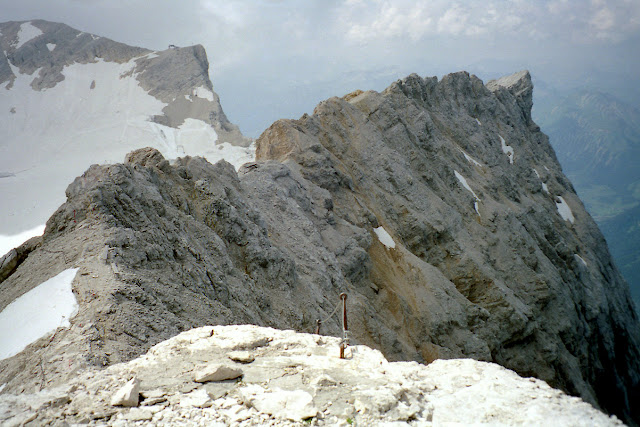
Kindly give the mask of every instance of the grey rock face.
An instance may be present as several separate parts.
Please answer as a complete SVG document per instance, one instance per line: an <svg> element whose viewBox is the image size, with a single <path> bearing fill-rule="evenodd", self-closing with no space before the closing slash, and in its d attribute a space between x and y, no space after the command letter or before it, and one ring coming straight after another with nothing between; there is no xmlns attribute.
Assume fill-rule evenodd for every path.
<svg viewBox="0 0 640 427"><path fill-rule="evenodd" d="M163 110L164 115L152 118L157 122L172 127L178 127L187 118L200 119L210 124L215 129L220 141L245 146L251 142L242 136L237 126L229 122L221 107L218 95L214 92L209 76L209 65L204 48L200 45L182 48L173 48L154 53L148 49L130 46L102 37L76 30L66 25L42 20L28 21L43 33L19 46L18 35L23 22L8 22L0 24L0 45L7 55L0 55L0 85L11 84L16 77L9 64L14 65L22 74L32 74L39 69L30 85L35 91L53 87L64 79L63 67L76 63L93 63L100 60L122 63L135 60L136 66L132 71L142 87L155 97L168 105ZM195 91L198 87L208 90L207 98L198 97Z"/></svg>
<svg viewBox="0 0 640 427"><path fill-rule="evenodd" d="M17 48L18 33L23 22L12 22L0 23L0 44L6 55L0 63L10 61L13 66L17 67L20 73L31 74L40 69L39 74L35 76L31 84L34 90L41 90L53 87L64 78L62 71L65 66L75 63L85 63L94 62L99 58L109 62L124 63L136 57L152 52L147 49L129 46L112 40L76 30L64 24L50 22L42 20L32 20L30 24L41 30L42 34L33 38ZM0 85L15 78L14 72L8 73L4 72L5 67L0 64ZM47 44L56 45L53 50L48 49Z"/></svg>
<svg viewBox="0 0 640 427"><path fill-rule="evenodd" d="M208 324L248 323L313 330L316 318L324 318L334 308L345 285L339 264L332 252L323 247L320 233L308 217L313 209L321 219L327 216L327 193L317 188L311 192L302 178L283 164L273 163L247 168L239 178L232 166L224 161L212 165L201 158L184 158L171 165L154 149L142 149L127 156L127 163L113 166L93 166L67 188L68 202L59 209L49 221L42 242L2 285L0 309L47 278L51 273L77 265L80 269L73 284L80 307L71 327L35 343L14 358L2 361L2 381L10 381L7 389L19 391L38 389L64 381L88 366L102 366L133 358L154 344L190 327ZM339 237L335 243L341 248L359 247L353 239ZM325 322L324 332L337 334L339 330L337 318ZM250 350L265 343L257 342L233 350ZM39 375L33 376L43 358L48 361ZM264 214L260 212L268 204L272 205Z"/></svg>
<svg viewBox="0 0 640 427"><path fill-rule="evenodd" d="M257 158L298 163L302 176L331 193L334 219L365 231L383 225L396 242L396 249L385 249L379 242L367 247L362 264L371 266L364 275L347 277L353 288L364 289L373 283L376 294L369 299L370 306L393 313L396 344L375 335L379 325L369 313L360 313L375 345L389 357L433 358L464 356L495 361L522 374L533 375L622 416L629 422L638 417L632 404L640 391L639 325L630 303L628 287L614 266L602 236L560 168L546 137L531 120L531 78L526 71L484 85L474 76L458 72L440 80L413 75L393 84L382 93L368 92L351 94L342 99L332 98L319 104L312 116L275 122L257 141ZM574 220L563 209L566 200Z"/></svg>
<svg viewBox="0 0 640 427"><path fill-rule="evenodd" d="M157 53L157 57L144 57L138 60L134 72L138 73L137 78L143 88L156 98L168 104L163 110L164 115L152 118L158 123L173 127L179 127L186 118L192 118L199 119L211 124L214 128L221 142L229 142L237 145L248 146L251 140L243 137L237 126L230 122L222 109L218 95L213 90L212 84L209 78L209 65L204 48L200 45L182 48L173 48ZM206 89L205 95L210 98L204 97L198 93L197 88Z"/></svg>
<svg viewBox="0 0 640 427"><path fill-rule="evenodd" d="M340 292L347 292L351 340L380 349L388 359L430 362L436 359L465 357L497 362L524 375L533 375L633 422L640 375L638 321L630 306L629 291L612 262L603 238L560 169L547 139L528 118L530 83L527 72L489 90L480 80L463 72L436 79L412 75L381 92L359 92L321 102L312 116L275 122L257 141L258 163L246 164L238 173L225 161L212 165L200 158L182 158L171 164L152 148L130 153L125 164L93 166L67 188L67 201L50 219L41 243L2 285L0 308L59 271L74 266L80 269L73 285L81 308L70 328L40 340L15 357L0 362L0 379L11 392L30 391L62 382L91 365L102 366L134 358L154 344L192 327L210 324L249 323L310 332L335 309ZM334 335L341 334L339 319L328 317L321 332ZM257 338L230 349L246 352L269 344ZM395 247L379 240L380 226L390 235Z"/></svg>
<svg viewBox="0 0 640 427"><path fill-rule="evenodd" d="M18 247L13 249L0 258L0 283L1 283L12 274L17 268L28 256L35 249L40 246L42 238L38 236L30 239Z"/></svg>

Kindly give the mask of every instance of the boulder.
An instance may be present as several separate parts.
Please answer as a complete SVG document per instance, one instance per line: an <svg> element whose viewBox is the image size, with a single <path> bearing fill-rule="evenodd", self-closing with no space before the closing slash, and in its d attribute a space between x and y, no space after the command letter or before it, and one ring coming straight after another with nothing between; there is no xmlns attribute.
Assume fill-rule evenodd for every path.
<svg viewBox="0 0 640 427"><path fill-rule="evenodd" d="M213 364L206 365L197 369L194 376L194 381L202 383L207 382L228 380L237 378L243 375L243 370L231 365Z"/></svg>
<svg viewBox="0 0 640 427"><path fill-rule="evenodd" d="M129 381L117 391L113 395L110 402L111 406L118 406L135 407L139 405L140 382L137 378L133 378Z"/></svg>

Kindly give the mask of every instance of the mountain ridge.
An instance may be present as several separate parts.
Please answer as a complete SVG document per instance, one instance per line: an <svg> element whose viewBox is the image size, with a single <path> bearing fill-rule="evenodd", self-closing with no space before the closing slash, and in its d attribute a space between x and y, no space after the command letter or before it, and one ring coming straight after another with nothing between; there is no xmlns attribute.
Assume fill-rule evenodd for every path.
<svg viewBox="0 0 640 427"><path fill-rule="evenodd" d="M639 419L635 402L640 388L640 333L627 286L612 261L605 241L562 170L547 138L531 118L531 78L527 71L487 84L463 71L438 78L411 75L380 91L357 91L321 102L310 116L275 122L256 142L257 159L236 169L225 160L212 164L202 157L166 158L157 148L141 148L128 154L123 164L93 165L67 187L67 201L48 219L44 236L21 249L19 263L12 262L0 298L2 308L41 282L70 267L79 269L72 285L80 307L70 326L35 342L14 357L0 361L0 381L7 382L6 392L19 393L42 387L43 375L49 386L63 383L81 371L131 360L159 342L190 328L211 324L244 323L300 330L312 329L334 309L339 294L349 293L351 339L381 350L389 360L413 360L428 363L436 359L469 357L498 363L525 376L535 376L633 424ZM334 318L321 326L326 334L341 335L341 325Z"/></svg>

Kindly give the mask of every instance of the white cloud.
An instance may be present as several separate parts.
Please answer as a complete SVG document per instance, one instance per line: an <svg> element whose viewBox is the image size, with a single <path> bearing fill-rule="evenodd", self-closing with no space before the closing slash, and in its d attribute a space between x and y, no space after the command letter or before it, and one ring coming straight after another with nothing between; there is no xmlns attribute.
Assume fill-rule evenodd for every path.
<svg viewBox="0 0 640 427"><path fill-rule="evenodd" d="M455 5L447 10L442 17L439 18L437 28L438 33L457 35L465 33L468 27L467 25L468 17L468 11L463 10L460 6Z"/></svg>
<svg viewBox="0 0 640 427"><path fill-rule="evenodd" d="M614 27L615 21L615 17L611 10L605 7L600 9L595 13L590 21L590 23L597 31L601 32L605 32L609 31Z"/></svg>
<svg viewBox="0 0 640 427"><path fill-rule="evenodd" d="M605 39L616 41L632 36L640 30L640 2L633 0L592 0L589 4L583 0L550 0L535 2L519 0L494 0L482 1L476 0L451 4L444 0L418 1L396 0L373 0L369 2L358 0L347 0L342 5L338 18L346 39L360 43L378 40L405 38L413 42L441 35L503 37L534 37L538 40L548 40L587 43Z"/></svg>

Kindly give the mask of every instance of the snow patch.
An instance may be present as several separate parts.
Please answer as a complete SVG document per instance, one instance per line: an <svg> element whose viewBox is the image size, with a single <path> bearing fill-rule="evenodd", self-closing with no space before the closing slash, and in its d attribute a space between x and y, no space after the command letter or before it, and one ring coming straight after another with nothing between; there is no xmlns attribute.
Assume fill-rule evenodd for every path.
<svg viewBox="0 0 640 427"><path fill-rule="evenodd" d="M476 120L477 124L481 126L482 124L477 117L476 119L475 117L475 122Z"/></svg>
<svg viewBox="0 0 640 427"><path fill-rule="evenodd" d="M560 215L565 221L569 221L570 223L574 223L574 217L571 210L569 206L566 202L561 196L557 196L556 204L557 208L558 211Z"/></svg>
<svg viewBox="0 0 640 427"><path fill-rule="evenodd" d="M145 55L146 60L147 59L151 59L159 57L159 55L155 51Z"/></svg>
<svg viewBox="0 0 640 427"><path fill-rule="evenodd" d="M550 194L550 192L546 183L542 182L541 184L544 192L547 192L545 193Z"/></svg>
<svg viewBox="0 0 640 427"><path fill-rule="evenodd" d="M15 49L18 49L26 43L34 38L39 36L44 33L38 28L32 25L31 22L26 22L21 25L17 35L18 40L16 46L15 44Z"/></svg>
<svg viewBox="0 0 640 427"><path fill-rule="evenodd" d="M44 224L33 228L14 235L0 235L0 257L7 253L12 249L19 247L23 243L31 238L36 236L40 236L44 233L45 227Z"/></svg>
<svg viewBox="0 0 640 427"><path fill-rule="evenodd" d="M47 43L46 45L49 51L53 51L56 47L57 45L53 43Z"/></svg>
<svg viewBox="0 0 640 427"><path fill-rule="evenodd" d="M579 255L578 254L574 254L574 257L586 267L588 266L587 262Z"/></svg>
<svg viewBox="0 0 640 427"><path fill-rule="evenodd" d="M222 143L217 145L218 152L207 153L205 157L210 162L214 163L222 159L230 163L238 170L243 164L255 161L255 142L251 143L250 146L246 147L235 146L227 142Z"/></svg>
<svg viewBox="0 0 640 427"><path fill-rule="evenodd" d="M545 193L550 194L547 184L545 182L541 182L542 188ZM541 177L536 169L534 168L533 170L536 176L542 181Z"/></svg>
<svg viewBox="0 0 640 427"><path fill-rule="evenodd" d="M387 231L381 225L380 227L374 228L374 232L375 232L380 242L388 248L392 249L396 247L395 241L393 239Z"/></svg>
<svg viewBox="0 0 640 427"><path fill-rule="evenodd" d="M465 152L464 150L460 149L460 150L466 159L468 161L473 164L477 166L482 167L482 164L477 161Z"/></svg>
<svg viewBox="0 0 640 427"><path fill-rule="evenodd" d="M189 118L179 127L174 128L151 122L149 124L163 144L158 148L169 160L184 156L201 156L207 159L211 164L223 159L233 165L238 170L244 163L255 161L255 142L248 147L234 146L227 142L217 143L217 134L212 126L201 120Z"/></svg>
<svg viewBox="0 0 640 427"><path fill-rule="evenodd" d="M2 392L2 390L6 387L7 383L3 383L5 384L0 385L0 392Z"/></svg>
<svg viewBox="0 0 640 427"><path fill-rule="evenodd" d="M65 201L65 187L92 164L122 162L126 154L132 150L149 146L160 148L162 142L149 126L149 117L163 114L162 110L166 105L147 93L132 75L120 78L136 65L133 60L123 64L101 61L94 63L68 65L62 71L65 79L52 88L42 91L33 90L30 85L34 77L19 73L18 69L10 64L16 78L11 89L3 92L0 102L0 127L3 131L3 142L0 146L0 171L15 174L16 179L0 180L0 191L3 201L0 211L0 233L11 234L46 221L59 205ZM95 79L95 89L89 89ZM15 106L15 115L9 112Z"/></svg>
<svg viewBox="0 0 640 427"><path fill-rule="evenodd" d="M212 92L208 89L204 87L198 87L193 90L193 96L206 99L211 102L213 102L214 98L214 96Z"/></svg>
<svg viewBox="0 0 640 427"><path fill-rule="evenodd" d="M78 311L78 304L72 289L72 283L78 270L77 268L65 270L56 276L44 282L15 300L0 313L0 360L8 358L19 353L28 345L60 327L70 327L69 321Z"/></svg>
<svg viewBox="0 0 640 427"><path fill-rule="evenodd" d="M480 201L480 199L472 189L469 185L466 179L458 172L454 170L455 176L465 189L467 189L473 195L476 200L474 203L474 208L476 211L478 215L480 215L478 202Z"/></svg>
<svg viewBox="0 0 640 427"><path fill-rule="evenodd" d="M504 139L500 134L499 136L500 140L503 153L504 153L508 156L509 160L510 163L513 164L514 158L514 151L512 147L506 144L505 140Z"/></svg>

